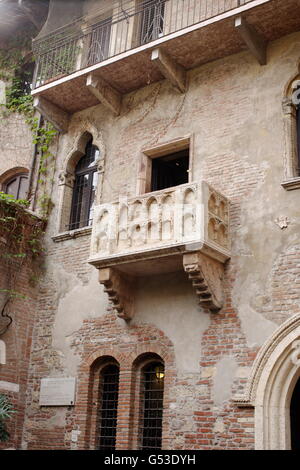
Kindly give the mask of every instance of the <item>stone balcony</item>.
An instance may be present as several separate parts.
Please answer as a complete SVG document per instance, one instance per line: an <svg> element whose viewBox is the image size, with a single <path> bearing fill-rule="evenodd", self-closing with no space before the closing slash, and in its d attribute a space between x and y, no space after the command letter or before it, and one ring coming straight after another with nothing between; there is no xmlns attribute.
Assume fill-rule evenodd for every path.
<svg viewBox="0 0 300 470"><path fill-rule="evenodd" d="M300 5L298 0L200 0L155 0L146 8L137 8L132 0L122 2L122 9L119 2L113 2L109 17L100 17L95 14L92 19L80 18L75 22L37 39L33 46L36 59L36 68L33 94L36 108L62 132L67 132L70 117L73 113L101 103L117 115L122 112L122 96L128 93L165 78L169 80L179 92L184 93L188 85L186 72L200 65L248 49L261 65L266 65L268 57L267 48L268 43L283 36L300 30ZM151 18L149 24L145 22L145 18Z"/></svg>
<svg viewBox="0 0 300 470"><path fill-rule="evenodd" d="M99 269L100 281L105 287L119 315L129 320L132 316L134 310L133 306L135 278L138 277L185 270L193 284L201 306L212 311L218 311L222 306L222 281L223 265L230 256L229 201L205 182L191 183L126 199L121 199L117 202L95 206L89 263Z"/></svg>

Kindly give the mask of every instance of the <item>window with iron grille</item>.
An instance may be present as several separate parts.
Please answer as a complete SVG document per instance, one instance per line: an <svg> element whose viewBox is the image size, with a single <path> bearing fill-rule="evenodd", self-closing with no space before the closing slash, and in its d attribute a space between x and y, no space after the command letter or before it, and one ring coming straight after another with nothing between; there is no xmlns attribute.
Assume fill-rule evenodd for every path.
<svg viewBox="0 0 300 470"><path fill-rule="evenodd" d="M164 18L165 4L165 0L143 0L141 3L142 10L141 14L140 27L140 44L145 44L153 40L157 39L163 35Z"/></svg>
<svg viewBox="0 0 300 470"><path fill-rule="evenodd" d="M98 450L114 450L116 443L117 418L118 400L119 376L119 367L114 364L110 364L102 369L100 377L99 396L99 401L100 405L98 411L98 417L97 421L98 431Z"/></svg>
<svg viewBox="0 0 300 470"><path fill-rule="evenodd" d="M140 436L140 449L161 449L162 441L162 429L163 407L164 381L164 365L160 362L152 362L142 369L142 410Z"/></svg>
<svg viewBox="0 0 300 470"><path fill-rule="evenodd" d="M92 140L90 140L87 145L85 150L85 154L79 161L75 169L75 179L72 202L69 230L72 230L91 225L93 217L93 208L98 176L96 163L99 158L99 150L96 146L92 144Z"/></svg>
<svg viewBox="0 0 300 470"><path fill-rule="evenodd" d="M23 173L14 176L10 180L5 183L4 188L4 192L7 194L14 196L15 199L25 199L27 195L29 179L28 181L28 174Z"/></svg>

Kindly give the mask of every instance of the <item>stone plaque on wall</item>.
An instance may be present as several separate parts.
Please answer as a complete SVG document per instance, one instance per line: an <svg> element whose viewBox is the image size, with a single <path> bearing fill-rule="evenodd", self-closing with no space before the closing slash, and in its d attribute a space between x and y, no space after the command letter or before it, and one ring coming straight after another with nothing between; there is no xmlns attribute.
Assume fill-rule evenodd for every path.
<svg viewBox="0 0 300 470"><path fill-rule="evenodd" d="M75 399L75 390L76 378L46 378L41 380L40 396L39 405L42 406L67 406L74 405Z"/></svg>

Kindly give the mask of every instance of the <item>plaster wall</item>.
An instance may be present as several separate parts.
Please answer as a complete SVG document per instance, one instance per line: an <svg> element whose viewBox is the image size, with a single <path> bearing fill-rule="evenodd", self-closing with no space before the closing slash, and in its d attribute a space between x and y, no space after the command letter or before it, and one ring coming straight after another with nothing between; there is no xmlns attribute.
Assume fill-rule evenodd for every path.
<svg viewBox="0 0 300 470"><path fill-rule="evenodd" d="M16 167L27 168L29 171L32 157L32 149L33 149L31 132L22 115L15 113L11 114L2 109L0 120L0 191L1 189L1 184L6 172ZM0 84L0 101L5 105L5 88L6 84L2 81Z"/></svg>

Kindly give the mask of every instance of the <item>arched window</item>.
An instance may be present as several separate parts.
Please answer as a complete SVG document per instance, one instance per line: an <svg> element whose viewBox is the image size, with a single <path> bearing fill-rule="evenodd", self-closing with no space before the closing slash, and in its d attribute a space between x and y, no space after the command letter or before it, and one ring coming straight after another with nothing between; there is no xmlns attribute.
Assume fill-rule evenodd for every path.
<svg viewBox="0 0 300 470"><path fill-rule="evenodd" d="M101 450L114 450L116 443L117 418L118 402L119 374L119 367L115 364L108 364L100 371L99 392L98 404L99 403L97 418L97 428L96 433L98 437L97 440L97 448Z"/></svg>
<svg viewBox="0 0 300 470"><path fill-rule="evenodd" d="M87 144L85 150L85 154L78 162L75 169L75 181L74 185L69 228L71 230L91 225L93 216L93 208L98 176L97 169L97 161L99 157L99 150L96 146L92 144L92 138Z"/></svg>
<svg viewBox="0 0 300 470"><path fill-rule="evenodd" d="M20 174L15 175L8 180L4 183L4 193L12 195L16 199L25 199L27 195L28 187L28 174L24 173L20 173Z"/></svg>
<svg viewBox="0 0 300 470"><path fill-rule="evenodd" d="M152 361L143 367L141 377L142 382L141 387L141 408L140 431L140 449L161 449L162 443L162 430L163 408L164 380L164 364L160 361Z"/></svg>

